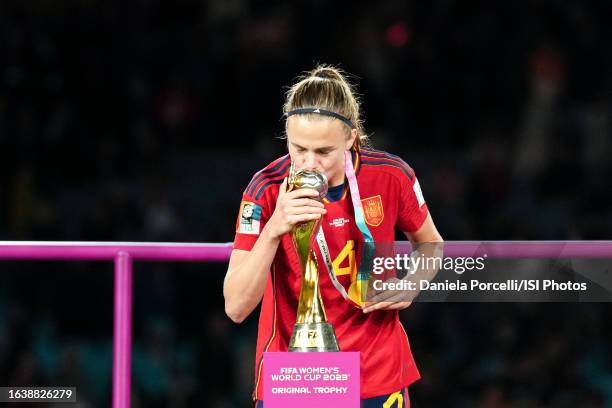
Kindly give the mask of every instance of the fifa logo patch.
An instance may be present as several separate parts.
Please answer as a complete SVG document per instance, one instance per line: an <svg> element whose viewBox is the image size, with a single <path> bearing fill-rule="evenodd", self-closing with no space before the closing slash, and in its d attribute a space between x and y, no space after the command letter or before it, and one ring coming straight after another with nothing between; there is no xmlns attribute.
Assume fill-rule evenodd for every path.
<svg viewBox="0 0 612 408"><path fill-rule="evenodd" d="M242 201L240 207L239 214L236 226L236 231L237 233L258 235L260 232L260 224L262 207L255 203L246 201Z"/></svg>
<svg viewBox="0 0 612 408"><path fill-rule="evenodd" d="M382 200L381 195L371 197L367 198L361 200L364 212L365 219L367 224L374 227L379 226L382 222L384 218L384 212Z"/></svg>

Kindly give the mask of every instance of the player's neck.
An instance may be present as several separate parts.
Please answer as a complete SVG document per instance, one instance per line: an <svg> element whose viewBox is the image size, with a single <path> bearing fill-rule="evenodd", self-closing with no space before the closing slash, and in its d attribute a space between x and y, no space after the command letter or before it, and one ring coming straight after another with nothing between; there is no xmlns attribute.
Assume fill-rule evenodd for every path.
<svg viewBox="0 0 612 408"><path fill-rule="evenodd" d="M345 176L343 175L340 176L331 180L330 181L328 187L329 188L337 187L343 185L345 182Z"/></svg>

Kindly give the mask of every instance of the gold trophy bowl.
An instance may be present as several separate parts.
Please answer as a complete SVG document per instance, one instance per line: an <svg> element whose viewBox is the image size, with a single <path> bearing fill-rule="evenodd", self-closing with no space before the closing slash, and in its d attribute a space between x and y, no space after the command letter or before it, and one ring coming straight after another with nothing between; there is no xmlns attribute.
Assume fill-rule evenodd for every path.
<svg viewBox="0 0 612 408"><path fill-rule="evenodd" d="M313 247L316 241L316 236L320 226L320 219L297 224L291 231L292 240L300 260L301 270L301 286L296 321L288 349L291 352L329 352L340 351L335 333L332 326L327 320L319 286L319 270L315 253ZM310 188L319 192L319 200L326 196L328 189L328 182L325 175L315 170L302 170L296 173L292 162L288 179L288 191L301 188Z"/></svg>

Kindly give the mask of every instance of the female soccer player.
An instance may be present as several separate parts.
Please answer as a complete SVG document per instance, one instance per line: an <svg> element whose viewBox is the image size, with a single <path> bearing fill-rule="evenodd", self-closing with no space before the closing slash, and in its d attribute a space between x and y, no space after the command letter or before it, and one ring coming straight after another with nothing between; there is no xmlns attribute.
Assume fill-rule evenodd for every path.
<svg viewBox="0 0 612 408"><path fill-rule="evenodd" d="M284 108L288 154L279 158L255 174L244 192L237 221L234 245L224 283L225 310L233 322L242 322L262 300L257 343L254 398L258 407L263 407L262 397L263 353L267 351L287 351L296 316L301 276L300 264L289 233L297 223L322 218L321 226L331 257L331 266L338 282L333 282L324 266L320 267L320 288L328 320L333 325L341 351L357 351L361 353L361 407L409 407L407 387L421 377L412 356L407 337L399 320L398 311L409 306L409 301L383 302L364 305L355 294L360 244L365 240L390 243L394 241L396 229L402 230L413 243L442 241L430 215L414 172L400 157L369 148L360 115L360 106L352 87L341 70L327 66L319 66L299 79L288 91ZM316 190L300 189L287 192L287 177L291 161L297 170L315 169L326 174L330 188L327 197L320 203ZM363 206L363 216L355 216L354 207ZM323 257L317 248L317 258L321 266Z"/></svg>

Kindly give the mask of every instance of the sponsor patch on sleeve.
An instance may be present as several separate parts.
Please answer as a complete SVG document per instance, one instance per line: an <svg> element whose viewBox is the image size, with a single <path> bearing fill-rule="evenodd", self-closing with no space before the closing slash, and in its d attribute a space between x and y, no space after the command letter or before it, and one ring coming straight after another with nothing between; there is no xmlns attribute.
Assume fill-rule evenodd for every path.
<svg viewBox="0 0 612 408"><path fill-rule="evenodd" d="M415 180L415 182L413 186L413 189L417 198L419 206L420 208L425 202L422 191L421 190L420 185L418 180Z"/></svg>
<svg viewBox="0 0 612 408"><path fill-rule="evenodd" d="M236 232L244 234L249 234L258 235L260 232L260 224L262 208L261 206L255 203L247 201L242 201L240 207L239 214L236 227Z"/></svg>

